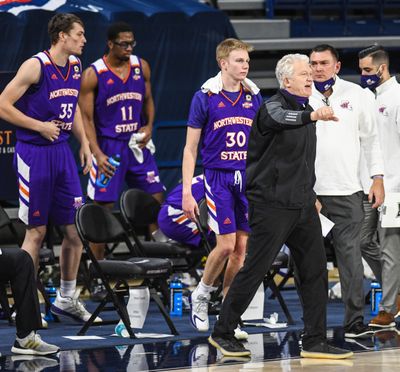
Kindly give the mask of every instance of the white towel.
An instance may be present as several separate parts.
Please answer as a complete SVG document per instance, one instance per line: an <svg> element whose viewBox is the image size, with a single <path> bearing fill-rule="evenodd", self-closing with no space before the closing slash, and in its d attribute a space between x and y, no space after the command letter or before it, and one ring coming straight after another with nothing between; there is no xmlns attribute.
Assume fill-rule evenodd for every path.
<svg viewBox="0 0 400 372"><path fill-rule="evenodd" d="M133 133L131 136L129 143L129 146L138 162L142 164L144 160L143 156L143 152L141 148L140 149L139 144L143 139L145 135L144 133ZM146 145L146 147L153 155L155 152L155 146L151 138Z"/></svg>
<svg viewBox="0 0 400 372"><path fill-rule="evenodd" d="M202 92L205 93L209 92L216 94L220 92L223 88L222 79L222 75L220 71L217 75L207 80L201 87ZM253 94L255 95L259 93L260 89L257 87L255 83L250 80L251 79L246 78L242 83L243 86L247 89Z"/></svg>

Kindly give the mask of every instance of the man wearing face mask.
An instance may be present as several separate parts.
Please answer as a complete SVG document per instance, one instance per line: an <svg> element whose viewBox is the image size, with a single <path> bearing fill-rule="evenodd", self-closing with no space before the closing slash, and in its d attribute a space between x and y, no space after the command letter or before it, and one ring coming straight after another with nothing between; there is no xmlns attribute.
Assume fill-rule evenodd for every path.
<svg viewBox="0 0 400 372"><path fill-rule="evenodd" d="M318 45L311 51L310 58L314 82L313 94L310 98L310 105L315 109L325 106L332 107L339 121L317 125L316 181L314 189L322 208L321 212L335 223L332 232L334 247L337 259L342 289L342 298L345 305L345 317L344 321L345 337L361 337L374 333L371 328L364 324L364 308L363 269L360 245L360 231L364 216L362 200L363 190L359 174L361 149L363 150L367 163L369 175L372 181L368 196L373 208L379 207L384 200L383 177L383 162L375 120L372 110L373 98L358 85L341 79L337 75L340 69L338 52L331 45ZM365 257L368 263L369 258Z"/></svg>
<svg viewBox="0 0 400 372"><path fill-rule="evenodd" d="M389 55L380 45L373 45L359 52L359 65L361 72L361 85L372 90L375 96L374 109L383 156L385 171L385 192L400 192L400 172L399 168L400 158L400 105L399 101L400 91L400 86L397 82L395 77L391 77L389 70ZM378 315L370 321L370 326L377 328L386 328L395 326L394 318L399 315L399 307L400 303L398 294L400 281L400 228L383 228L378 220L378 213L375 209L368 213L369 218L366 222L369 227L367 236L372 236L378 228L379 246L368 243L368 246L380 247L382 268L381 274L382 296ZM367 188L370 184L369 177L363 177L364 184ZM361 171L365 171L365 167L361 167Z"/></svg>

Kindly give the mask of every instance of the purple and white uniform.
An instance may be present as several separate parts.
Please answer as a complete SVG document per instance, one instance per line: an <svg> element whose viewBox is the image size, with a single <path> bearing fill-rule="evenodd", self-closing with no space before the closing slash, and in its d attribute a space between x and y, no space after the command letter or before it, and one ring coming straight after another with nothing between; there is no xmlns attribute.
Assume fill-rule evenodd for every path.
<svg viewBox="0 0 400 372"><path fill-rule="evenodd" d="M116 202L125 180L129 187L137 187L150 194L162 192L164 188L160 181L158 169L153 156L147 148L143 148L143 162L138 161L129 147L129 141L133 133L137 133L140 128L144 125L142 111L145 94L145 83L140 58L132 55L130 59L130 70L125 79L121 79L108 65L104 57L94 62L91 66L97 75L98 83L97 95L94 104L94 118L99 146L104 154L111 156L119 153L121 157L121 164L109 184L107 188L100 188L95 184L98 176L98 170L96 160L94 159L87 190L89 197L93 200L107 202Z"/></svg>
<svg viewBox="0 0 400 372"><path fill-rule="evenodd" d="M170 192L162 206L158 216L158 225L162 232L169 238L181 243L192 245L198 247L201 243L201 238L198 230L196 224L189 219L183 214L182 205L182 184L180 184ZM192 178L192 194L198 204L205 196L203 174Z"/></svg>
<svg viewBox="0 0 400 372"><path fill-rule="evenodd" d="M209 213L209 225L216 234L225 234L232 233L238 230L249 231L247 210L248 204L244 192L248 140L254 116L262 102L261 94L253 95L241 86L240 92L227 92L222 90L217 94L196 92L192 101L188 122L188 126L202 129L202 138L201 151L203 162L205 191Z"/></svg>
<svg viewBox="0 0 400 372"><path fill-rule="evenodd" d="M34 226L47 225L49 217L55 225L73 224L76 210L83 202L82 193L76 165L71 151L67 142L71 132L78 99L81 77L81 62L76 56L70 56L67 65L63 68L56 65L52 60L48 51L38 53L33 58L39 59L41 66L41 77L39 83L30 87L27 91L16 103L16 107L28 116L44 122L51 121L59 125L60 133L58 139L52 142L41 136L38 132L18 127L16 133L17 137L16 152L14 158L14 165L17 173L19 186L19 217L25 224Z"/></svg>

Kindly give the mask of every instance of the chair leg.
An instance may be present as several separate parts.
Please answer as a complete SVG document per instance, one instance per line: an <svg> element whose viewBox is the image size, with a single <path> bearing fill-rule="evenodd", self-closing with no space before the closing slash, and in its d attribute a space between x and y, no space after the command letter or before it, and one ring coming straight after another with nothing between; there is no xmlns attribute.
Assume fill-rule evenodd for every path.
<svg viewBox="0 0 400 372"><path fill-rule="evenodd" d="M85 335L89 327L93 325L94 321L103 309L108 302L113 302L114 306L116 310L123 322L125 326L127 331L132 339L136 338L136 337L130 325L130 322L125 303L123 297L125 297L121 294L121 289L125 294L128 287L124 282L118 282L112 290L107 281L107 283L102 282L104 283L108 293L106 297L102 300L87 322L86 321L77 334L80 336ZM105 322L101 324L109 324L109 322ZM117 291L117 295L114 291Z"/></svg>
<svg viewBox="0 0 400 372"><path fill-rule="evenodd" d="M295 323L287 306L280 292L273 279L275 273L271 274L272 273L268 273L264 281L264 288L270 287L270 288L274 294L274 295L278 300L283 311L287 319L288 324L291 325L295 324Z"/></svg>
<svg viewBox="0 0 400 372"><path fill-rule="evenodd" d="M151 298L155 301L163 316L169 327L171 332L175 335L179 335L179 333L176 329L174 324L171 319L163 304L155 289L151 287L149 289Z"/></svg>
<svg viewBox="0 0 400 372"><path fill-rule="evenodd" d="M42 282L39 278L39 276L38 274L37 281L37 288L38 290L41 294L45 302L45 305L46 313L50 310L51 304L50 300L46 292ZM59 317L56 314L52 314L53 317L55 322L59 323L60 321Z"/></svg>

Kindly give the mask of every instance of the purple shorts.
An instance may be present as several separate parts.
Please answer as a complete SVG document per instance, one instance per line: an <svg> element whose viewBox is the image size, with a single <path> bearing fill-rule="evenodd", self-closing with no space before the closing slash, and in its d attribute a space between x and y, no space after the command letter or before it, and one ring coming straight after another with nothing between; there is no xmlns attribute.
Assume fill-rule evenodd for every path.
<svg viewBox="0 0 400 372"><path fill-rule="evenodd" d="M208 169L204 169L204 179L205 191L209 215L209 226L215 233L221 235L231 233L238 231L250 232L248 221L248 202L245 196L245 170L228 171Z"/></svg>
<svg viewBox="0 0 400 372"><path fill-rule="evenodd" d="M128 144L129 141L106 138L98 138L99 145L104 154L111 156L119 153L121 157L121 163L107 187L103 188L96 186L96 178L98 177L97 166L95 159L94 160L88 183L87 192L89 197L93 200L101 202L113 202L117 201L126 181L129 188L138 188L149 194L156 194L164 191L164 187L159 178L159 172L154 157L147 148L143 148L143 163L138 162Z"/></svg>
<svg viewBox="0 0 400 372"><path fill-rule="evenodd" d="M158 223L159 227L164 234L169 238L181 243L199 247L201 243L201 237L197 228L196 224L184 216L183 211L179 209L176 209L171 206L167 204L163 204L159 213L158 218Z"/></svg>
<svg viewBox="0 0 400 372"><path fill-rule="evenodd" d="M73 224L77 208L83 203L83 197L77 167L70 148L67 142L44 146L30 144L23 142L17 142L14 160L14 166L17 174L19 186L19 218L27 225L36 226L47 225L49 219L56 225L62 225Z"/></svg>

